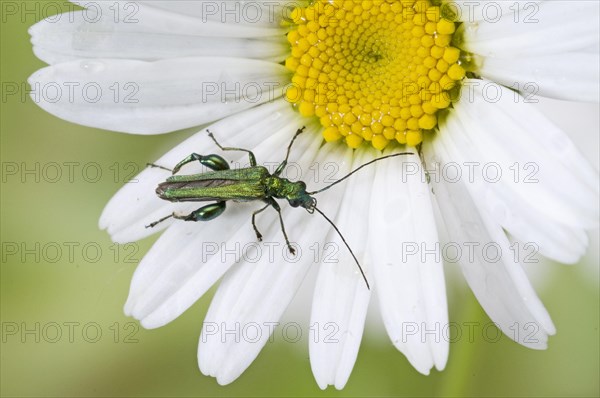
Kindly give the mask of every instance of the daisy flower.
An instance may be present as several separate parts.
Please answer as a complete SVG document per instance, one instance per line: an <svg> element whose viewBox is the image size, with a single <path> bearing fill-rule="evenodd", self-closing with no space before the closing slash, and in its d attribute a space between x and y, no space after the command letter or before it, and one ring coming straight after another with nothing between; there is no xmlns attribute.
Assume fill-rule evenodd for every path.
<svg viewBox="0 0 600 398"><path fill-rule="evenodd" d="M266 241L259 246L249 218L257 203L232 204L218 220L201 224L169 219L150 229L145 226L175 211L185 213L200 207L189 203L172 204L156 197L154 190L171 173L159 168L148 168L111 198L99 222L116 242L131 242L165 230L135 271L124 312L152 329L173 321L221 279L202 329L198 350L199 369L222 384L231 383L252 363L271 335L312 265L318 268L311 311L309 347L311 367L320 387L344 388L357 357L369 301L377 299L389 339L421 374L444 369L449 352L447 307L442 257L453 257L485 312L508 337L529 348L543 349L556 329L513 252L511 242L529 242L544 256L565 263L576 263L588 245L586 230L596 228L598 219L598 177L566 135L532 106L538 96L589 102L599 101L598 1L477 2L412 0L198 1L78 2L84 9L48 18L30 28L35 54L51 65L30 76L33 93L42 109L66 120L88 126L135 134L158 134L215 122L209 128L224 145L252 149L259 162L280 162L295 130L307 126L292 148L287 176L307 181L311 189L319 189L378 156L406 151L414 155L380 161L319 196L319 207L336 223L364 268L372 289L367 288L350 255L324 219L282 204L284 223L299 252L294 258L286 251L276 211L265 211L256 221ZM154 162L169 169L191 153L220 153L203 129ZM245 153L226 152L222 155L241 164L248 162ZM328 261L327 242L338 243L334 261ZM203 170L195 163L181 171L190 174Z"/></svg>

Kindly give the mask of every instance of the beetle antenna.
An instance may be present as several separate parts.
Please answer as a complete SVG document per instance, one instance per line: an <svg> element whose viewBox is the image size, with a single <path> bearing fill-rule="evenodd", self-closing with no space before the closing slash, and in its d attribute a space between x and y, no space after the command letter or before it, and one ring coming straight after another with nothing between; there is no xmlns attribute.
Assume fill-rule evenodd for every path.
<svg viewBox="0 0 600 398"><path fill-rule="evenodd" d="M310 196L324 191L345 180L363 168L372 164L379 161L390 158L405 155L413 155L413 152L404 152L402 153L398 153L377 158L370 161L360 166L345 176L329 185L319 190L311 192L307 192Z"/></svg>
<svg viewBox="0 0 600 398"><path fill-rule="evenodd" d="M358 260L350 247L344 237L339 230L335 224L320 210L315 206L314 209L319 213L331 224L342 240L343 242L346 246L354 259L359 269L367 287L370 291L370 286L365 274Z"/></svg>

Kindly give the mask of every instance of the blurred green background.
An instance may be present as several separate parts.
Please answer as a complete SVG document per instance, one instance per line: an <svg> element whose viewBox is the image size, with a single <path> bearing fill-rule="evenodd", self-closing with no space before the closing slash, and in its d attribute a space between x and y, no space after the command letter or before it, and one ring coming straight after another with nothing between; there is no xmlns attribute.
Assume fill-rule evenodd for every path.
<svg viewBox="0 0 600 398"><path fill-rule="evenodd" d="M599 306L598 279L597 266L597 234L591 240L595 248L582 264L571 267L549 264L536 273L539 293L557 325L558 334L550 339L549 349L541 352L526 349L503 337L496 343L487 342L478 333L472 343L464 337L452 344L447 369L425 377L416 372L375 326L368 326L352 377L343 391L318 389L311 373L306 342L292 344L278 339L266 347L242 378L224 388L198 371L196 361L197 343L202 321L214 289L171 325L155 330L145 331L121 312L134 268L157 237L129 246L114 246L106 233L99 230L96 224L103 206L133 172L191 134L186 132L150 137L132 136L72 125L40 110L25 93L27 76L45 65L33 56L27 28L44 16L39 2L17 2L35 10L27 15L9 15L3 12L1 30L1 153L2 161L1 228L2 252L1 277L1 396L505 396L555 396L560 395L599 396ZM450 320L459 324L489 321L465 286L449 281ZM558 104L554 118L566 117L565 124L582 123L593 143L597 143L597 109L585 118L570 122L573 112L594 110L588 106Z"/></svg>

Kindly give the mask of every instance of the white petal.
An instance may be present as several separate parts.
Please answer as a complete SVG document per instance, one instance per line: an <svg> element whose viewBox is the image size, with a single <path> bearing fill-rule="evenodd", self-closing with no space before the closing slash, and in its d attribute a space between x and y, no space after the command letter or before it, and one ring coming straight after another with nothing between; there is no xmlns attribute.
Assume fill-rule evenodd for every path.
<svg viewBox="0 0 600 398"><path fill-rule="evenodd" d="M61 63L39 70L29 78L33 100L45 110L63 119L88 126L123 132L143 134L158 134L203 124L278 98L289 78L288 72L284 66L269 62L229 58L196 57L164 60L151 62L110 59Z"/></svg>
<svg viewBox="0 0 600 398"><path fill-rule="evenodd" d="M281 34L275 37L253 38L247 35L236 37L227 37L228 32L223 32L225 37L215 37L212 31L199 31L196 25L175 26L168 30L162 25L168 22L162 20L159 24L156 19L163 16L155 12L146 12L147 6L142 6L143 12L139 12L139 6L129 2L129 13L125 12L116 13L116 8L103 10L104 14L111 13L123 18L115 22L110 17L105 17L96 22L88 16L89 11L83 10L48 18L32 26L29 31L34 51L37 57L50 64L85 58L116 58L148 60L202 56L253 58L267 60L283 59L289 50L289 46ZM215 22L197 22L199 26L208 25L214 27ZM135 13L136 23L130 23L122 19L132 18Z"/></svg>
<svg viewBox="0 0 600 398"><path fill-rule="evenodd" d="M498 20L494 17L471 23L464 23L455 34L464 37L459 46L464 50L485 56L496 57L510 57L554 54L558 57L563 57L568 53L592 47L599 41L600 28L597 17L599 13L599 1L558 0L542 2L538 4L532 3L519 14L505 14Z"/></svg>
<svg viewBox="0 0 600 398"><path fill-rule="evenodd" d="M377 165L370 216L371 224L369 232L371 250L374 264L373 269L383 320L390 338L395 346L404 353L413 366L421 373L428 375L434 364L439 371L445 367L449 348L449 339L443 336L443 329L448 324L448 319L443 267L429 188L416 149L409 148L416 155L383 161Z"/></svg>
<svg viewBox="0 0 600 398"><path fill-rule="evenodd" d="M362 336L365 319L371 294L352 256L337 234L332 231L326 240L335 248L335 258L328 261L327 253L332 253L329 248L324 247L323 252L324 260L320 267L313 299L310 324L316 335L308 341L312 371L321 390L332 384L338 389L342 389L348 380L356 359ZM367 209L370 203L371 187L375 170L374 167L366 167L344 183L345 187L338 186L320 196L321 210L331 218L344 236L368 277L369 260L366 256L367 243L368 219L366 214L357 213L357 209ZM355 151L351 169L355 169L373 159L376 155L374 150L363 148ZM340 165L339 176L347 174L345 158L352 158L348 150L340 158L331 157L335 164Z"/></svg>
<svg viewBox="0 0 600 398"><path fill-rule="evenodd" d="M119 0L108 2L99 2L84 0L69 0L86 9L85 19L90 23L109 25L128 25L113 27L117 30L134 30L138 29L135 25L151 27L154 32L188 33L200 36L225 37L258 37L275 36L285 34L285 29L281 25L282 19L289 13L287 6L290 1L278 2L271 2L263 0L254 1L249 6L245 0L230 0L226 2L215 2L211 0L142 1ZM253 12L258 7L262 8L260 13Z"/></svg>
<svg viewBox="0 0 600 398"><path fill-rule="evenodd" d="M115 242L131 242L150 235L171 224L173 220L167 220L152 230L144 227L176 210L184 212L199 207L189 203L178 206L160 199L153 194L157 184L171 174L167 171L155 168L148 168L141 173L130 183L117 192L105 207L99 222L100 228L108 231ZM274 140L272 144L284 148L286 145L285 140L306 122L294 112L286 101L279 100L246 111L223 120L209 127L222 144L238 147L255 149L261 143L270 138ZM154 163L167 167L172 167L192 152L205 153L219 152L204 130L186 140ZM247 155L243 153L230 152L225 155L243 165L248 164ZM256 153L259 162L270 156L272 148L269 144ZM203 170L199 164L194 163L185 167L184 171L189 174ZM282 160L285 155L282 148L280 154Z"/></svg>
<svg viewBox="0 0 600 398"><path fill-rule="evenodd" d="M540 95L553 98L576 101L599 102L600 97L600 60L597 53L564 53L559 56L553 55L544 55L528 57L501 58L485 57L477 71L484 77L524 93L525 97L534 100L536 95Z"/></svg>
<svg viewBox="0 0 600 398"><path fill-rule="evenodd" d="M147 6L165 10L183 15L192 16L203 21L212 21L224 23L232 25L244 25L256 27L261 27L280 28L283 20L288 19L293 8L299 6L298 2L294 0L255 0L251 1L243 0L229 0L226 2L216 2L212 0L142 0L140 3Z"/></svg>
<svg viewBox="0 0 600 398"><path fill-rule="evenodd" d="M322 241L329 229L323 227L323 220L316 216L311 216L301 209L292 209L286 204L282 204L282 213L285 225L291 240L297 243L298 255L292 259L282 243L281 229L277 221L269 229L263 231L265 241L271 244L272 252L263 246L260 258L253 261L248 260L235 266L227 273L212 302L204 324L198 350L199 367L203 374L214 376L220 384L228 384L237 378L252 362L266 343L278 322L283 312L293 297L313 261L310 246ZM309 173L309 168L320 145L320 139L307 135L301 135L297 141L309 140L311 145L307 148L299 145L290 158L302 166L302 171ZM249 337L243 334L223 335L225 330L251 328L259 333ZM263 218L274 220L277 215L271 210L259 215L258 227L262 229ZM326 151L320 150L318 160L322 162L327 159L321 155ZM298 149L304 152L302 158L299 157ZM216 327L219 333L213 332ZM291 333L298 329L294 327Z"/></svg>
<svg viewBox="0 0 600 398"><path fill-rule="evenodd" d="M465 85L469 87L469 98L465 94L455 106L457 114L464 127L464 132L475 145L484 162L480 167L491 166L500 170L501 176L499 180L503 187L513 192L524 202L529 204L547 217L574 228L596 228L599 211L598 206L598 175L563 132L550 122L532 106L523 101L522 97L507 89L492 82L477 80L466 80Z"/></svg>
<svg viewBox="0 0 600 398"><path fill-rule="evenodd" d="M486 207L489 214L508 231L519 240L521 246L528 245L535 251L561 262L572 263L577 261L585 251L587 244L587 236L581 227L577 228L570 227L550 217L539 211L539 205L525 201L514 188L515 182L505 180L499 181L483 178L485 164L497 164L498 157L486 157L487 150L490 145L509 145L505 152L514 152L510 146L516 144L510 141L491 144L481 139L491 127L487 127L483 130L477 130L462 123L458 115L452 115L443 122L444 133L437 138L443 142L446 149L452 152L455 165L461 165L464 179L470 181L469 188L474 200ZM469 172L467 165L478 166L472 168L477 172ZM457 105L457 109L461 109L467 105L463 104ZM495 156L499 151L495 149ZM469 177L469 173L474 176Z"/></svg>
<svg viewBox="0 0 600 398"><path fill-rule="evenodd" d="M249 222L249 215L258 206L229 206L225 214L214 222L200 223L177 222L166 231L142 260L132 280L129 297L125 306L125 313L141 321L142 326L146 328L155 328L165 325L180 315L199 298L241 257L240 242L244 245L256 239Z"/></svg>
<svg viewBox="0 0 600 398"><path fill-rule="evenodd" d="M508 240L502 229L487 213L478 202L474 202L468 190L469 184L463 181L449 182L442 179L432 178L436 201L440 209L451 240L450 244L457 245L461 252L457 259L465 277L479 302L490 317L508 337L528 347L536 349L546 349L548 335L555 334L555 328L547 312L531 286L522 267L513 257ZM439 175L441 167L454 161L451 153L447 152L441 140L426 143L424 150L428 165Z"/></svg>

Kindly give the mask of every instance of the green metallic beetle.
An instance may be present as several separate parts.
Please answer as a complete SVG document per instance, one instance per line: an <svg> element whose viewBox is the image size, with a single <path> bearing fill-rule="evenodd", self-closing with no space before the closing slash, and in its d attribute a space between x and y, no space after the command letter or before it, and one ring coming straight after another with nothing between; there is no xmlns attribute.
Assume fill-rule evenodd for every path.
<svg viewBox="0 0 600 398"><path fill-rule="evenodd" d="M399 153L377 158L359 167L340 179L318 191L307 192L306 185L302 180L294 182L280 176L287 164L293 143L306 128L302 127L295 134L288 146L286 157L272 175L265 166L258 166L254 154L249 150L240 148L224 147L217 141L212 133L207 130L208 134L218 147L224 151L239 151L248 152L250 167L232 170L225 159L216 154L204 155L193 153L178 163L172 170L153 164L148 165L172 171L173 175L157 186L156 193L162 199L173 202L216 202L202 207L187 215L171 214L145 227L150 228L171 217L187 221L211 221L223 213L229 200L240 202L259 200L265 202L265 206L252 213L252 225L258 240L262 242L262 236L256 225L256 216L269 207L273 207L278 213L281 227L287 247L291 253L295 255L295 250L291 245L284 225L280 207L275 199L284 199L293 207L302 207L311 214L317 211L332 225L352 255L368 287L368 282L360 264L343 236L333 222L317 208L317 201L312 195L322 192L343 181L362 168L380 160L412 153ZM214 171L190 175L175 175L184 165L196 161Z"/></svg>

